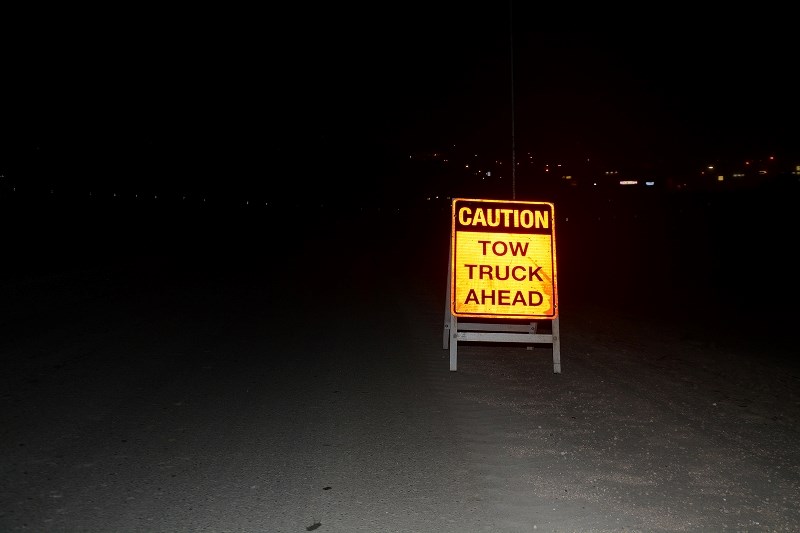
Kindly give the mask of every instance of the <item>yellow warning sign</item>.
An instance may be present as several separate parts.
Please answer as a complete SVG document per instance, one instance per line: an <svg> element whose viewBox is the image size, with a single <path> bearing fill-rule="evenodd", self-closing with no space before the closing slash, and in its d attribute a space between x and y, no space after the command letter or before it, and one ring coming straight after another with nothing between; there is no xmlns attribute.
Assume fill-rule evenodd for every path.
<svg viewBox="0 0 800 533"><path fill-rule="evenodd" d="M453 316L464 317L538 319L553 319L557 317L557 294L554 204L546 202L533 202L471 199L454 199L452 203L451 263L451 309Z"/></svg>

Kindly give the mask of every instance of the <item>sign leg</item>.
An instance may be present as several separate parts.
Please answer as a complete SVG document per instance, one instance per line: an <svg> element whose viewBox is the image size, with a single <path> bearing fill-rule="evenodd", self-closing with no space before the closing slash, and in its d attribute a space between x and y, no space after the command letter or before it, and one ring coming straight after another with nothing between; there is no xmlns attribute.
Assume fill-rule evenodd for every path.
<svg viewBox="0 0 800 533"><path fill-rule="evenodd" d="M450 322L451 328L450 351L449 349L450 359L450 371L457 371L457 344L458 346L457 335L458 327L457 325L458 321L457 317L456 317L451 314L451 318Z"/></svg>
<svg viewBox="0 0 800 533"><path fill-rule="evenodd" d="M553 369L554 373L561 374L560 349L560 334L559 317L556 317L552 322L552 338L553 360Z"/></svg>
<svg viewBox="0 0 800 533"><path fill-rule="evenodd" d="M538 322L534 321L530 321L530 333L532 334L536 334L537 332L538 326ZM531 351L534 349L534 345L528 345L525 350Z"/></svg>

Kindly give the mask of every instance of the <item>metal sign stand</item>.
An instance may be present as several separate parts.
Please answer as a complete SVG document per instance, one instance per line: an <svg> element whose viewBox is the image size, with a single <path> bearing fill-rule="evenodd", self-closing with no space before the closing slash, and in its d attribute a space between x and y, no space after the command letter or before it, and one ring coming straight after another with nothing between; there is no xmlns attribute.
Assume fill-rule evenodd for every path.
<svg viewBox="0 0 800 533"><path fill-rule="evenodd" d="M449 349L450 357L450 371L457 371L457 352L458 342L489 342L522 343L529 344L527 350L533 350L533 344L552 344L553 356L553 373L561 373L560 354L559 317L554 318L551 322L551 334L545 334L537 333L538 325L541 320L525 321L508 319L497 323L485 323L468 320L459 320L451 310L452 245L448 261L443 338L443 349Z"/></svg>

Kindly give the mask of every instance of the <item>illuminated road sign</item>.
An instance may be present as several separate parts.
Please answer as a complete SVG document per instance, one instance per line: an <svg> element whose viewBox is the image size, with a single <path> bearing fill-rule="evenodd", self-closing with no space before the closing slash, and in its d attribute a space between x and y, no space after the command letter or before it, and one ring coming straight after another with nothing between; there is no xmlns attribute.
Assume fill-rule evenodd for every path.
<svg viewBox="0 0 800 533"><path fill-rule="evenodd" d="M470 199L454 199L452 203L451 266L451 312L458 317L509 318L522 319L553 319L557 317L557 296L554 207L553 203Z"/></svg>

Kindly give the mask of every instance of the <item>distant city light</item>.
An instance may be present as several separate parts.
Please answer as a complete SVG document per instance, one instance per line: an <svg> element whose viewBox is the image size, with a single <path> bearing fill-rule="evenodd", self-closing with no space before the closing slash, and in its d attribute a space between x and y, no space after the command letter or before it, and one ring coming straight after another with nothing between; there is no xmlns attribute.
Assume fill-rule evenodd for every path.
<svg viewBox="0 0 800 533"><path fill-rule="evenodd" d="M759 155L751 160L738 159L731 161L713 159L716 163L695 165L683 171L684 175L666 177L659 175L646 179L632 177L640 172L635 167L616 170L605 170L601 167L586 165L592 159L576 154L576 159L568 158L565 163L546 163L547 155L539 154L534 163L534 153L520 151L530 159L526 168L530 174L525 176L526 180L539 177L546 183L557 183L564 189L578 190L584 187L593 187L602 190L614 183L613 178L622 186L640 185L655 188L655 180L660 180L659 185L666 189L691 189L710 187L715 190L771 183L766 180L778 176L791 176L793 181L800 173L800 161L789 162L772 155ZM439 165L440 171L451 172L461 164L470 174L456 172L453 176L445 175L454 182L447 182L446 193L454 193L460 185L455 177L459 174L470 179L475 176L488 183L475 185L481 189L489 187L505 187L499 181L505 178L491 169L509 164L521 166L521 160L481 159L481 154L473 152L472 156L476 163L473 171L469 151L462 151L449 154L450 148L443 152L422 151L407 155L413 162L432 162ZM59 195L55 196L55 187L44 181L34 188L24 185L20 195L16 195L15 176L9 177L0 171L0 200L3 190L9 199L16 201L29 195L36 195L51 203L76 197L85 198L87 193L92 205L109 200L108 192L104 185L98 197L94 198L94 191L87 191L84 185L59 186ZM207 198L197 197L195 190L171 191L165 188L164 193L134 193L135 200L152 198L156 201L160 199L168 205L182 200L184 204L207 203ZM133 187L111 192L112 203L116 203L116 199L129 198ZM224 199L213 197L212 207L229 205ZM231 202L233 206L250 205L249 201L240 198ZM425 198L422 193L414 197L415 201ZM263 206L270 206L269 202L261 200ZM551 173L552 168L558 168L558 173ZM402 154L397 159L402 162ZM256 198L254 206L260 202ZM429 202L435 197L428 197ZM684 182L677 180L693 180Z"/></svg>

